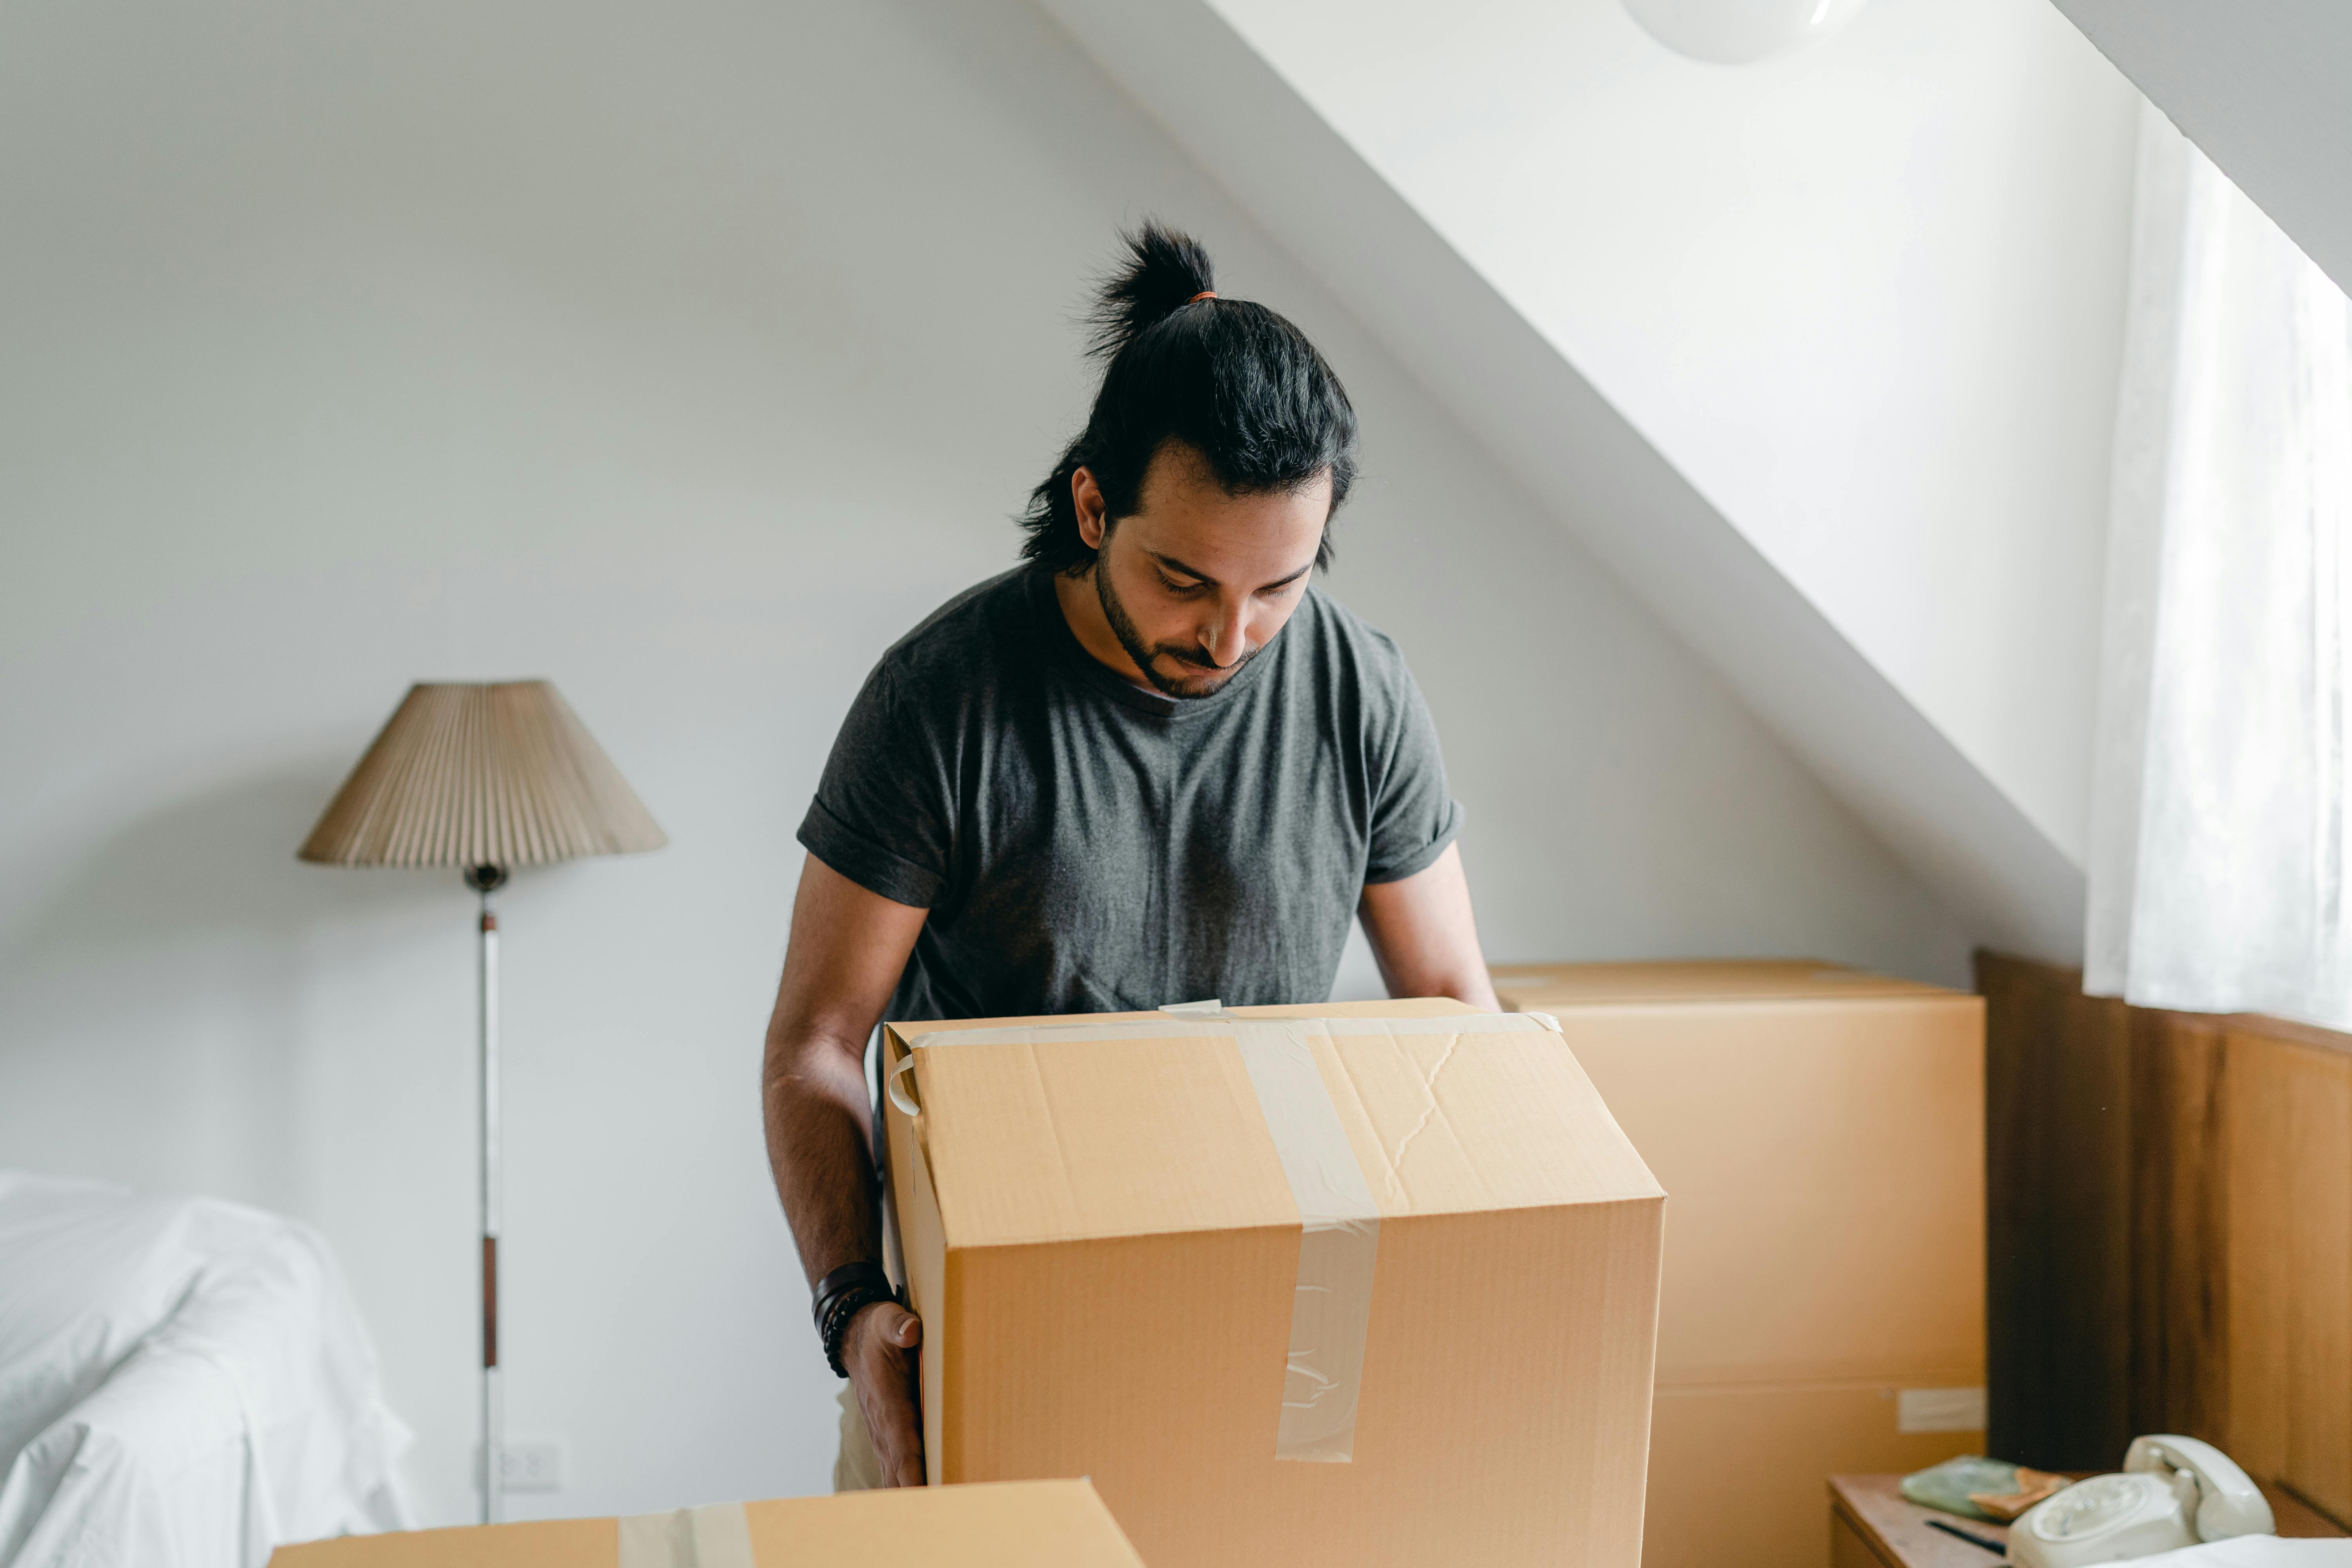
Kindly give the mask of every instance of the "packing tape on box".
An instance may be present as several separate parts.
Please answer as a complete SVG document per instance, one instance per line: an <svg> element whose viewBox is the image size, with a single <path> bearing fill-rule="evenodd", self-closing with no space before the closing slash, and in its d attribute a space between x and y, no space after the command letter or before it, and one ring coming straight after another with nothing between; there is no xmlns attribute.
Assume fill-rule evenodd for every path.
<svg viewBox="0 0 2352 1568"><path fill-rule="evenodd" d="M1213 1001L1171 1005L1162 1020L932 1031L908 1037L908 1057L890 1073L889 1093L903 1112L918 1113L897 1083L921 1049L955 1045L1036 1045L1068 1039L1120 1040L1212 1037L1234 1039L1303 1222L1286 1372L1276 1443L1278 1460L1350 1462L1378 1251L1380 1211L1315 1058L1313 1038L1559 1032L1556 1019L1535 1013L1400 1018L1243 1016Z"/></svg>
<svg viewBox="0 0 2352 1568"><path fill-rule="evenodd" d="M618 1521L618 1568L756 1568L744 1506L738 1502L680 1509L668 1512L621 1517Z"/></svg>

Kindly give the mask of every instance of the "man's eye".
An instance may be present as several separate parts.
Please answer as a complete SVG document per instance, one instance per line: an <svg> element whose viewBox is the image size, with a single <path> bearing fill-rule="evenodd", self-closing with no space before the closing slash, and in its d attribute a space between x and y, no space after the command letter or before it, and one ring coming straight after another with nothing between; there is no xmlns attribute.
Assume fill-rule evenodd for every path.
<svg viewBox="0 0 2352 1568"><path fill-rule="evenodd" d="M1160 573L1160 577L1162 586L1173 594L1188 595L1198 592L1204 584L1198 583L1180 583Z"/></svg>

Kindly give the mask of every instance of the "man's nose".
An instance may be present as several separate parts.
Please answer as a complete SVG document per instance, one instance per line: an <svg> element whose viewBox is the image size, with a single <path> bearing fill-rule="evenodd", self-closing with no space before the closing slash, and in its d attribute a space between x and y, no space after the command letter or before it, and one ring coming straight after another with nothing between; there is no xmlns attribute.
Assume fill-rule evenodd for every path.
<svg viewBox="0 0 2352 1568"><path fill-rule="evenodd" d="M1230 668L1245 652L1246 601L1219 606L1217 619L1202 631L1202 646L1213 662L1220 668Z"/></svg>

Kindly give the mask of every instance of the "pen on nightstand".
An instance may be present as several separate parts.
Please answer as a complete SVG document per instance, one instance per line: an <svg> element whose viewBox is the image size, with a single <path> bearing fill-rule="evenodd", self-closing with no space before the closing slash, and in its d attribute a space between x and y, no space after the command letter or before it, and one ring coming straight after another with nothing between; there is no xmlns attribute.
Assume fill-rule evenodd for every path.
<svg viewBox="0 0 2352 1568"><path fill-rule="evenodd" d="M1929 1526L1978 1547L2005 1558L2007 1554L2005 1544L1987 1536L1980 1535L1943 1521L1931 1519L1924 1521Z"/></svg>

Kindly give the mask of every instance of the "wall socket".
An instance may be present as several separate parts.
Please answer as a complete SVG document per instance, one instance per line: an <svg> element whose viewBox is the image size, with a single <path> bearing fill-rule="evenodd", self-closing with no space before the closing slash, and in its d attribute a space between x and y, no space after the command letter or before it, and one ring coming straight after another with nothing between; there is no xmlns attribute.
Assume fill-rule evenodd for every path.
<svg viewBox="0 0 2352 1568"><path fill-rule="evenodd" d="M506 1441L501 1449L501 1489L508 1492L554 1492L564 1488L565 1449L562 1439L524 1439ZM474 1455L473 1472L478 1490L483 1475L482 1449L477 1445Z"/></svg>
<svg viewBox="0 0 2352 1568"><path fill-rule="evenodd" d="M1907 1434L1983 1431L1988 1422L1987 1389L1980 1387L1901 1389L1898 1394L1897 1432Z"/></svg>

